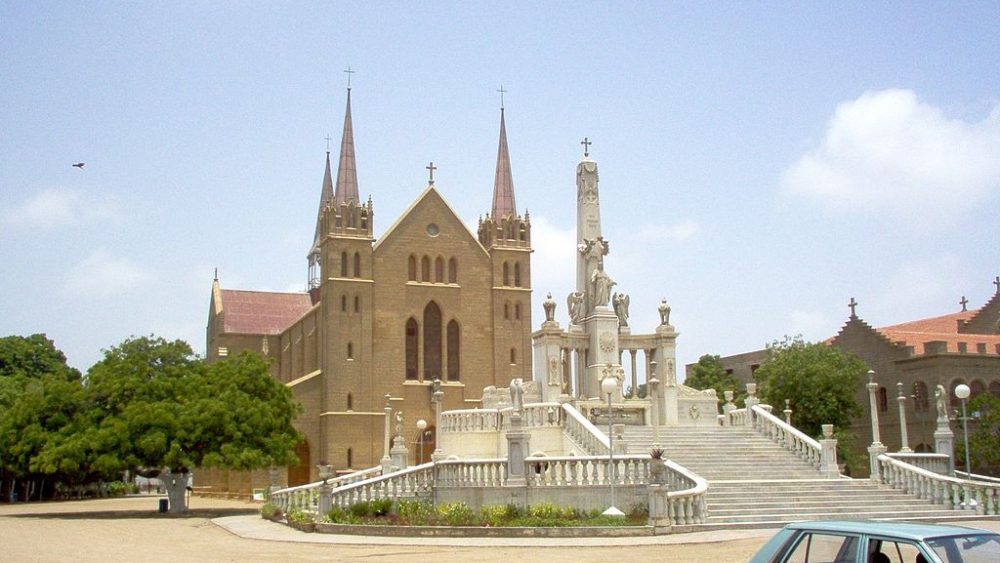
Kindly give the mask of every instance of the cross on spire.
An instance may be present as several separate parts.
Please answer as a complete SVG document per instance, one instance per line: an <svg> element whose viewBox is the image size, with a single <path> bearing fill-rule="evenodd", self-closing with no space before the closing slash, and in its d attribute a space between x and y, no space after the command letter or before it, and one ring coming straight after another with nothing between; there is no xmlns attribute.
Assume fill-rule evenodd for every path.
<svg viewBox="0 0 1000 563"><path fill-rule="evenodd" d="M589 156L589 146L592 144L586 136L585 138L580 144L584 145L584 156L587 157Z"/></svg>
<svg viewBox="0 0 1000 563"><path fill-rule="evenodd" d="M356 71L351 70L351 69L350 65L347 70L342 71L348 74L348 88L350 91L351 85L351 75L355 73Z"/></svg>
<svg viewBox="0 0 1000 563"><path fill-rule="evenodd" d="M1000 294L1000 276L997 276L994 281L993 284L997 286L996 294Z"/></svg>
<svg viewBox="0 0 1000 563"><path fill-rule="evenodd" d="M499 89L496 91L500 93L501 107L502 112L504 109L504 94L509 91L504 89L502 84L501 84Z"/></svg>
<svg viewBox="0 0 1000 563"><path fill-rule="evenodd" d="M428 166L424 167L429 171L429 184L432 185L434 184L433 174L437 167L435 167L432 161L431 161Z"/></svg>
<svg viewBox="0 0 1000 563"><path fill-rule="evenodd" d="M968 301L964 295L963 295L959 303L961 305L962 309L963 312L967 311L967 307Z"/></svg>
<svg viewBox="0 0 1000 563"><path fill-rule="evenodd" d="M331 138L328 133L328 135L325 137L326 143L326 150L328 154L330 151L330 143L332 139Z"/></svg>
<svg viewBox="0 0 1000 563"><path fill-rule="evenodd" d="M851 297L849 304L849 308L851 309L851 313L850 317L851 319L855 319L857 318L856 311L856 307L859 303L855 301L855 297Z"/></svg>

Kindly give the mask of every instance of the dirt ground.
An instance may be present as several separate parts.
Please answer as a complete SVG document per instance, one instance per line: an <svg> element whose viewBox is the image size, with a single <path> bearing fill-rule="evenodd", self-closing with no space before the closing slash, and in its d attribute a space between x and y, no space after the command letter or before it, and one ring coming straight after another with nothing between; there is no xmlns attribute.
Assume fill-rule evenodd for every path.
<svg viewBox="0 0 1000 563"><path fill-rule="evenodd" d="M245 525L277 527L264 529L264 536L288 539L245 539L212 522L212 518L257 513L258 505L236 501L192 498L190 515L179 517L156 514L157 497L151 496L51 503L0 504L0 561L7 562L224 562L307 561L352 561L461 563L534 560L550 563L662 560L674 563L711 561L717 563L746 561L766 540L770 532L761 533L754 537L715 542L684 544L594 546L590 545L541 546L528 538L518 547L496 546L466 547L459 546L314 543L322 534L303 534L269 522L243 519Z"/></svg>

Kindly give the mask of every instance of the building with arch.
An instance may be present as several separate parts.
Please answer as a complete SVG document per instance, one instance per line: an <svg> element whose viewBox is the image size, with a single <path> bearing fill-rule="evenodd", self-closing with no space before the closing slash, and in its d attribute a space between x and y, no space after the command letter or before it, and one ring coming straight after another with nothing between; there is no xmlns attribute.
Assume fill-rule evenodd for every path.
<svg viewBox="0 0 1000 563"><path fill-rule="evenodd" d="M349 88L336 181L327 152L314 240L308 248L308 291L297 293L260 292L223 288L218 278L213 281L207 328L207 357L209 361L250 349L272 360L272 375L287 385L305 409L295 425L307 440L299 447L300 466L279 471L278 481L292 485L317 480L317 464L330 464L337 472L378 466L383 457L387 405L403 413L402 432L410 443L418 440L417 419L432 423L420 438L434 440L432 391L441 389L443 410L476 408L486 386L506 387L513 378L531 379L531 226L527 212L520 216L516 208L503 112L502 108L492 207L486 207L488 191L482 190L486 215L472 234L434 186L432 163L429 182L409 207L376 240L373 198L360 200L356 172L350 89ZM226 490L244 490L269 484L266 470L252 475L202 470L198 483Z"/></svg>

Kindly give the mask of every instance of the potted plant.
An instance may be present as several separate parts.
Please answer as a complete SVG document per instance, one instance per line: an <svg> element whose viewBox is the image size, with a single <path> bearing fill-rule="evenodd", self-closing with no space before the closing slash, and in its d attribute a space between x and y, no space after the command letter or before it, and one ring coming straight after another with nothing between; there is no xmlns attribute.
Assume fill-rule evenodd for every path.
<svg viewBox="0 0 1000 563"><path fill-rule="evenodd" d="M667 484L667 470L663 456L665 451L661 448L653 448L650 453L650 457L651 457L649 466L650 470L650 484Z"/></svg>

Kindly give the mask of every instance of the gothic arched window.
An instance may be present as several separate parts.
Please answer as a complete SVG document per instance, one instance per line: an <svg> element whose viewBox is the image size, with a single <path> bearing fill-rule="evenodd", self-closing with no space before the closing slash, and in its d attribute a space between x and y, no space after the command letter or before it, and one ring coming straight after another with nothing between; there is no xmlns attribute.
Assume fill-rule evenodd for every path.
<svg viewBox="0 0 1000 563"><path fill-rule="evenodd" d="M440 378L442 373L442 318L441 311L438 305L432 301L425 308L423 318L423 347L424 379L429 380Z"/></svg>
<svg viewBox="0 0 1000 563"><path fill-rule="evenodd" d="M356 313L360 312L360 300L359 296L355 295L354 300L354 312Z"/></svg>
<svg viewBox="0 0 1000 563"><path fill-rule="evenodd" d="M417 281L417 264L415 255L410 255L408 259L408 279L411 281Z"/></svg>
<svg viewBox="0 0 1000 563"><path fill-rule="evenodd" d="M516 349L511 347L510 352L510 364L512 365L516 364Z"/></svg>
<svg viewBox="0 0 1000 563"><path fill-rule="evenodd" d="M453 284L457 284L457 262L455 258L450 258L448 265L448 283Z"/></svg>
<svg viewBox="0 0 1000 563"><path fill-rule="evenodd" d="M405 378L409 380L416 380L418 372L418 322L414 319L410 317L405 326Z"/></svg>
<svg viewBox="0 0 1000 563"><path fill-rule="evenodd" d="M361 258L360 253L356 252L354 255L354 277L359 278L361 277Z"/></svg>
<svg viewBox="0 0 1000 563"><path fill-rule="evenodd" d="M348 273L348 256L346 252L342 252L341 257L341 264L340 273L341 277L347 277Z"/></svg>
<svg viewBox="0 0 1000 563"><path fill-rule="evenodd" d="M877 398L878 408L879 412L886 412L888 409L888 400L887 391L885 387L880 387L878 391Z"/></svg>
<svg viewBox="0 0 1000 563"><path fill-rule="evenodd" d="M504 262L502 268L502 276L503 286L509 286L510 277L509 266L508 262Z"/></svg>
<svg viewBox="0 0 1000 563"><path fill-rule="evenodd" d="M458 381L460 378L460 336L459 325L455 320L451 320L448 324L447 329L447 379L451 381Z"/></svg>
<svg viewBox="0 0 1000 563"><path fill-rule="evenodd" d="M435 261L435 283L445 283L444 270L444 261L442 257L438 256Z"/></svg>
<svg viewBox="0 0 1000 563"><path fill-rule="evenodd" d="M514 264L514 286L521 287L521 273L520 262Z"/></svg>
<svg viewBox="0 0 1000 563"><path fill-rule="evenodd" d="M431 282L430 267L430 261L429 257L425 255L421 260L421 282Z"/></svg>

